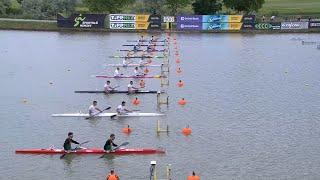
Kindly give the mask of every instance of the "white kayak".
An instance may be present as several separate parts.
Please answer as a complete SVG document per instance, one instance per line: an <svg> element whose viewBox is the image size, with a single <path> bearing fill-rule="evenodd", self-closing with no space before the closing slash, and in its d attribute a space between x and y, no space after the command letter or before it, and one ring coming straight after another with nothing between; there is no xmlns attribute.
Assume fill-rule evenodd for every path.
<svg viewBox="0 0 320 180"><path fill-rule="evenodd" d="M119 117L152 117L159 116L163 116L166 114L154 113L148 113L132 112L133 113L128 113L119 115L116 113L101 113L93 117L109 117L117 115L115 116ZM64 114L52 114L52 117L89 117L89 114L87 113L68 113Z"/></svg>
<svg viewBox="0 0 320 180"><path fill-rule="evenodd" d="M106 66L111 67L160 67L163 65L159 64L126 64L128 65L120 64L109 64Z"/></svg>

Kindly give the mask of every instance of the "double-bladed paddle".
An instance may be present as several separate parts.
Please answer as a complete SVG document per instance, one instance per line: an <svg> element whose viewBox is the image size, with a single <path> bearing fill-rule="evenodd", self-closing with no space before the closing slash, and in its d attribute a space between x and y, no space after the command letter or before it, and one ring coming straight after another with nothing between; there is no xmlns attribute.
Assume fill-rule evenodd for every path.
<svg viewBox="0 0 320 180"><path fill-rule="evenodd" d="M85 118L85 119L89 119L95 117L104 111L107 110L111 109L111 107L107 107L106 109L102 110L102 111L95 114L91 116Z"/></svg>
<svg viewBox="0 0 320 180"><path fill-rule="evenodd" d="M125 146L129 144L129 142L125 142L113 149L113 151L114 151L118 150L120 147ZM104 154L99 158L104 158L105 156L106 155L110 153L107 152Z"/></svg>
<svg viewBox="0 0 320 180"><path fill-rule="evenodd" d="M68 155L68 152L65 152L64 154L60 156L60 159L63 159L64 158L67 153ZM84 144L89 143L91 141L86 141L81 143L78 145L80 146Z"/></svg>

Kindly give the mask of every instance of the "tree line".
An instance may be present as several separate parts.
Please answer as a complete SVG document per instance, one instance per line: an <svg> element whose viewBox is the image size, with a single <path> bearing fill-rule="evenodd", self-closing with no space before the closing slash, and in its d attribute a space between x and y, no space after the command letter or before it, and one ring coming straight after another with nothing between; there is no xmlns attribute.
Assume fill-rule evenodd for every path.
<svg viewBox="0 0 320 180"><path fill-rule="evenodd" d="M210 14L234 12L244 14L251 14L256 12L261 8L265 1L266 0L0 0L0 17L20 16L25 18L46 19L55 18L57 13L61 13L67 15L77 12L84 13L145 13L167 15L175 15L183 13L186 14L200 14L205 15Z"/></svg>

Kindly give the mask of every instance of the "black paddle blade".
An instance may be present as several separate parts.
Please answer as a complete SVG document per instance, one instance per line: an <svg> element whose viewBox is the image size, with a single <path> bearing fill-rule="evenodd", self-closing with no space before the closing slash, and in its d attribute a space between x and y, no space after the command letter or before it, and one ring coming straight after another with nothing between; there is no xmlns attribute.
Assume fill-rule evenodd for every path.
<svg viewBox="0 0 320 180"><path fill-rule="evenodd" d="M61 154L60 159L63 159L65 157L66 153L62 155Z"/></svg>

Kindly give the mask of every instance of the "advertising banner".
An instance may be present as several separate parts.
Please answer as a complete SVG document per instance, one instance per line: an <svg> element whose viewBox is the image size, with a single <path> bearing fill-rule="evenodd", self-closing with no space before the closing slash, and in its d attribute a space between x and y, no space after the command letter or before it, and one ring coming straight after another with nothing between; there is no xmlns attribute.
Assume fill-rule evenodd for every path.
<svg viewBox="0 0 320 180"><path fill-rule="evenodd" d="M255 24L253 23L243 23L241 29L244 30L249 30L250 29L251 30L255 28Z"/></svg>
<svg viewBox="0 0 320 180"><path fill-rule="evenodd" d="M157 21L161 21L161 16L159 15L148 15L130 14L110 14L109 17L110 22L144 22Z"/></svg>
<svg viewBox="0 0 320 180"><path fill-rule="evenodd" d="M247 23L254 23L255 21L255 15L244 15L242 18L242 22Z"/></svg>
<svg viewBox="0 0 320 180"><path fill-rule="evenodd" d="M104 14L74 14L67 18L64 17L59 14L57 16L57 23L58 27L67 28L104 28L104 23L106 15Z"/></svg>
<svg viewBox="0 0 320 180"><path fill-rule="evenodd" d="M243 15L228 15L228 21L226 22L242 22Z"/></svg>
<svg viewBox="0 0 320 180"><path fill-rule="evenodd" d="M136 29L136 27L135 22L110 22L110 29Z"/></svg>
<svg viewBox="0 0 320 180"><path fill-rule="evenodd" d="M173 16L164 16L163 18L163 22L168 23L166 22L171 22L171 23L175 22L175 17Z"/></svg>
<svg viewBox="0 0 320 180"><path fill-rule="evenodd" d="M162 18L161 20L161 15L150 15L148 21L149 22L160 22L161 24Z"/></svg>
<svg viewBox="0 0 320 180"><path fill-rule="evenodd" d="M202 30L202 23L200 22L188 23L178 22L177 25L177 29L182 30Z"/></svg>
<svg viewBox="0 0 320 180"><path fill-rule="evenodd" d="M136 20L136 15L134 14L110 14L109 17L110 22L115 22L113 21L120 22L131 22Z"/></svg>
<svg viewBox="0 0 320 180"><path fill-rule="evenodd" d="M320 28L320 21L316 21L314 22L309 22L309 28Z"/></svg>
<svg viewBox="0 0 320 180"><path fill-rule="evenodd" d="M202 22L212 23L213 22L222 22L226 23L231 22L241 22L243 17L242 15L203 15L202 18Z"/></svg>
<svg viewBox="0 0 320 180"><path fill-rule="evenodd" d="M309 22L281 22L281 29L286 30L293 29L291 30L298 29L308 29L309 25Z"/></svg>
<svg viewBox="0 0 320 180"><path fill-rule="evenodd" d="M255 29L260 30L277 30L281 29L281 23L279 22L270 22L268 23L259 23L255 24Z"/></svg>
<svg viewBox="0 0 320 180"><path fill-rule="evenodd" d="M180 23L201 23L202 21L202 15L187 15L185 16L177 16L177 22Z"/></svg>
<svg viewBox="0 0 320 180"><path fill-rule="evenodd" d="M156 29L160 29L161 27L161 23L142 22L110 22L110 29L135 29L139 30Z"/></svg>
<svg viewBox="0 0 320 180"><path fill-rule="evenodd" d="M240 30L242 26L243 23L225 23L216 22L212 23L203 23L202 26L202 30Z"/></svg>

